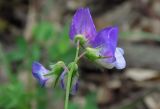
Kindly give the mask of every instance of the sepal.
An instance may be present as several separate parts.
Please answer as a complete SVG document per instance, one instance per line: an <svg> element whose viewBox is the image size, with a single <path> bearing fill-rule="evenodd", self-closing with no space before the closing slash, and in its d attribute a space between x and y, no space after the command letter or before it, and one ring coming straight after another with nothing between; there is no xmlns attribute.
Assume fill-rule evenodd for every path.
<svg viewBox="0 0 160 109"><path fill-rule="evenodd" d="M98 49L87 47L86 50L86 56L89 60L94 61L101 58L101 55L100 57Z"/></svg>
<svg viewBox="0 0 160 109"><path fill-rule="evenodd" d="M63 72L67 72L66 71L63 66L66 64L62 61L58 61L60 62L55 63L57 64L51 65L50 64L51 70L48 74L44 75L47 77L47 76L51 76L55 79L54 80L52 83L54 88L56 86L59 80L60 76Z"/></svg>
<svg viewBox="0 0 160 109"><path fill-rule="evenodd" d="M50 65L51 71L46 75L44 76L55 75L60 75L64 69L63 66L66 64L62 61L58 61L56 64L52 65Z"/></svg>
<svg viewBox="0 0 160 109"><path fill-rule="evenodd" d="M86 44L87 40L86 39L82 34L79 34L75 36L74 42L77 43L79 40L80 45L82 45L82 46Z"/></svg>

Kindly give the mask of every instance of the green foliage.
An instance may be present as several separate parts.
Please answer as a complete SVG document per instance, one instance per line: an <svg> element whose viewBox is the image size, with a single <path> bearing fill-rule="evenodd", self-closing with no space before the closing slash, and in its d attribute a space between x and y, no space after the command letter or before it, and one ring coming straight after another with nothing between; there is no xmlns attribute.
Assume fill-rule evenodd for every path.
<svg viewBox="0 0 160 109"><path fill-rule="evenodd" d="M48 50L49 58L54 61L62 60L68 63L69 62L72 60L73 60L74 55L75 51L75 48L71 46L68 34L69 29L67 23L59 34L58 32L55 37L54 35L53 38L53 43L52 43L50 48L48 48Z"/></svg>
<svg viewBox="0 0 160 109"><path fill-rule="evenodd" d="M78 106L79 108L78 104L72 103L74 102L69 102L69 108L67 109L79 109Z"/></svg>
<svg viewBox="0 0 160 109"><path fill-rule="evenodd" d="M55 35L54 29L52 23L46 21L42 21L38 23L33 30L33 35L36 40L36 41L41 42L43 42L47 40L53 36Z"/></svg>
<svg viewBox="0 0 160 109"><path fill-rule="evenodd" d="M33 40L31 41L26 41L24 37L23 36L19 36L16 40L16 42L14 46L13 46L11 50L7 51L3 50L0 46L0 60L1 60L0 64L7 73L7 76L9 76L10 82L6 84L0 86L0 108L7 109L29 109L33 101L36 102L37 106L38 109L45 109L48 102L48 100L45 94L44 89L39 86L36 87L32 86L32 81L28 81L31 83L27 83L32 87L34 87L33 89L29 89L25 87L24 87L23 83L21 83L17 77L21 72L19 71L26 71L30 73L28 77L29 77L29 80L33 80L32 76L31 75L31 65L33 61L40 61L44 63L46 62L50 62L54 63L58 60L64 60L68 63L72 58L72 53L75 49L71 47L71 45L68 36L68 25L66 25L63 29L62 27L62 31L56 31L53 26L50 22L43 21L39 23L38 23L33 30ZM13 68L16 69L17 72L13 72ZM59 98L63 98L63 96L58 96ZM58 98L53 97L53 99L58 99ZM54 92L56 92L56 89L54 89ZM13 63L15 63L14 67ZM63 93L59 94L60 95Z"/></svg>
<svg viewBox="0 0 160 109"><path fill-rule="evenodd" d="M44 58L52 62L60 60L64 60L65 62L69 62L72 58L73 57L73 53L75 50L76 49L71 46L68 34L69 31L68 24L65 25L61 30L62 31L56 31L53 26L52 23L44 21L41 21L41 22L37 24L33 30L33 34L34 44L39 46L44 51L41 51L41 53L42 55L45 51L45 54L48 56ZM38 51L37 49L35 50ZM37 53L39 52L35 52Z"/></svg>
<svg viewBox="0 0 160 109"><path fill-rule="evenodd" d="M41 21L41 22L37 24L33 30L33 39L35 39L31 42L27 42L24 38L23 36L19 36L17 39L15 46L15 49L12 50L6 53L7 59L9 62L10 63L14 62L27 60L28 64L28 66L35 60L45 60L44 62L50 61L51 63L55 62L59 60L64 60L65 62L69 62L72 58L74 55L73 53L75 50L76 49L71 46L68 36L68 26L67 24L63 27L61 32L55 31L53 26L52 23L44 21Z"/></svg>
<svg viewBox="0 0 160 109"><path fill-rule="evenodd" d="M31 61L36 60L40 60L41 56L41 49L39 45L37 44L32 44L30 48L31 49L28 49L30 54L29 55L31 59L30 58Z"/></svg>
<svg viewBox="0 0 160 109"><path fill-rule="evenodd" d="M43 89L39 87L36 88L36 90L32 89L26 89L26 87L24 87L24 85L19 81L15 80L10 83L4 84L0 86L0 108L5 109L30 109L33 103L36 103L37 109L45 109L46 107L46 105L48 101L46 95L45 89Z"/></svg>
<svg viewBox="0 0 160 109"><path fill-rule="evenodd" d="M0 108L7 109L14 109L12 108L21 109L28 109L29 107L28 108L29 93L25 93L24 89L22 84L18 83L11 83L13 84L1 85L0 90Z"/></svg>
<svg viewBox="0 0 160 109"><path fill-rule="evenodd" d="M82 107L77 104L73 102L70 102L69 105L69 109L98 109L96 102L96 94L92 92L88 94L85 98L86 102L85 101L85 106L83 108L79 108Z"/></svg>

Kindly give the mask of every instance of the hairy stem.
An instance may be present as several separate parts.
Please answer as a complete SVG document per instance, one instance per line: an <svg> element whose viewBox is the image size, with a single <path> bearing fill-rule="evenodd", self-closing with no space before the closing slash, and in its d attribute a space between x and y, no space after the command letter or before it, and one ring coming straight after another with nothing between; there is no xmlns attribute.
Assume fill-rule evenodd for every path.
<svg viewBox="0 0 160 109"><path fill-rule="evenodd" d="M78 58L80 46L79 45L79 41L77 41L77 46L76 55L74 61L74 63L71 68L69 72L68 73L67 84L66 91L65 104L65 109L68 109L69 97L70 90L71 86L72 76L74 70L77 62L79 58L79 56Z"/></svg>
<svg viewBox="0 0 160 109"><path fill-rule="evenodd" d="M68 73L67 84L66 91L65 104L65 109L68 109L69 95L71 84L72 74L74 70L74 69L73 65L71 69Z"/></svg>

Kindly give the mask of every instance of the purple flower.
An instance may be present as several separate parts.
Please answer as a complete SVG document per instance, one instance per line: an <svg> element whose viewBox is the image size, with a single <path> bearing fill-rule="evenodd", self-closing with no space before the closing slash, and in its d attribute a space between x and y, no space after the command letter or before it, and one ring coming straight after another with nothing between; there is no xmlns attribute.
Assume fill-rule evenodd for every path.
<svg viewBox="0 0 160 109"><path fill-rule="evenodd" d="M124 50L120 49L122 48L117 48L118 34L118 27L108 27L103 29L98 32L97 33L91 16L90 12L88 8L81 8L77 10L72 20L72 22L70 28L70 39L73 40L74 40L75 36L80 34L81 35L87 40L87 47L96 48L98 53L95 53L104 58L98 59L95 61L107 68L111 68L116 67L117 69L121 69L125 68L126 64L125 60L123 56L124 52L119 52Z"/></svg>
<svg viewBox="0 0 160 109"><path fill-rule="evenodd" d="M47 81L49 80L49 77L43 75L48 74L49 70L48 70L42 65L38 62L33 62L32 67L32 73L33 75L37 80L40 84L41 86L45 86Z"/></svg>
<svg viewBox="0 0 160 109"><path fill-rule="evenodd" d="M66 89L66 85L67 75L68 77L67 73L68 73L66 69L60 74L60 76L60 78L56 78L54 77L59 77L59 76L52 76L54 75L48 76L44 76L47 74L49 74L49 70L46 69L43 65L38 62L33 62L32 67L32 73L33 75L42 87L46 86L45 87L53 85L53 81L54 83L56 79L60 79L60 84L61 88L65 90ZM74 77L72 84L72 89L70 93L73 94L75 94L77 92L78 88L78 77Z"/></svg>
<svg viewBox="0 0 160 109"><path fill-rule="evenodd" d="M116 69L121 69L125 68L126 64L124 57L123 58L124 53L123 49L118 47L117 48L118 34L118 28L116 27L108 27L98 32L98 33L91 45L92 45L93 48L99 48L99 55L103 57L107 57L102 59L97 60L98 63L105 67L110 69L114 67L118 68Z"/></svg>

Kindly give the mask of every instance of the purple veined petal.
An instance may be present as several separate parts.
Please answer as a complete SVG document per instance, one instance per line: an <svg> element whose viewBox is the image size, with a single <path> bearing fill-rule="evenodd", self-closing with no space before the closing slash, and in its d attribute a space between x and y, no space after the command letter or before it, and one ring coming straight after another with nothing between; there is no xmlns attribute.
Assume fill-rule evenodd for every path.
<svg viewBox="0 0 160 109"><path fill-rule="evenodd" d="M65 71L61 74L60 79L60 85L62 89L66 90L67 81L68 75L69 74ZM79 82L78 81L78 77L76 76L74 77L73 78L71 88L70 94L75 95L78 89Z"/></svg>
<svg viewBox="0 0 160 109"><path fill-rule="evenodd" d="M116 58L116 62L114 63L116 68L119 69L124 69L126 66L126 62L123 56L124 52L122 48L116 48L115 56Z"/></svg>
<svg viewBox="0 0 160 109"><path fill-rule="evenodd" d="M44 75L48 73L50 71L46 69L43 65L38 62L33 62L32 67L32 74L37 80L40 84L41 86L45 86L46 81L50 78L45 77Z"/></svg>
<svg viewBox="0 0 160 109"><path fill-rule="evenodd" d="M105 28L99 32L98 33L94 40L94 41L91 42L92 47L95 48L99 47L101 50L100 49L100 54L105 57L112 57L109 59L106 60L110 62L116 61L115 60L115 56L114 58L115 50L117 45L118 37L118 28L116 27L108 27L106 28Z"/></svg>
<svg viewBox="0 0 160 109"><path fill-rule="evenodd" d="M93 40L97 33L96 34L96 29L90 13L89 8L79 8L74 15L71 23L69 35L70 35L70 38L72 41L77 34L81 34L84 35L84 36L88 41Z"/></svg>
<svg viewBox="0 0 160 109"><path fill-rule="evenodd" d="M76 75L73 79L72 84L72 88L70 93L73 95L75 95L77 93L79 85L79 81L77 76Z"/></svg>
<svg viewBox="0 0 160 109"><path fill-rule="evenodd" d="M68 74L66 70L64 70L60 76L60 84L61 88L65 90L66 88L67 77L67 73Z"/></svg>
<svg viewBox="0 0 160 109"><path fill-rule="evenodd" d="M120 51L123 56L124 54L124 50L121 48L117 47L116 49L118 49L119 53Z"/></svg>
<svg viewBox="0 0 160 109"><path fill-rule="evenodd" d="M115 53L115 60L117 61L113 62L110 62L108 59L110 58L102 59L97 59L99 60L95 61L101 65L106 68L111 69L114 67L116 67L118 69L124 69L126 66L126 62L123 56L124 52L122 48L117 47Z"/></svg>
<svg viewBox="0 0 160 109"><path fill-rule="evenodd" d="M104 59L97 59L96 62L105 68L110 69L112 69L114 66L114 64L108 61L108 58Z"/></svg>

